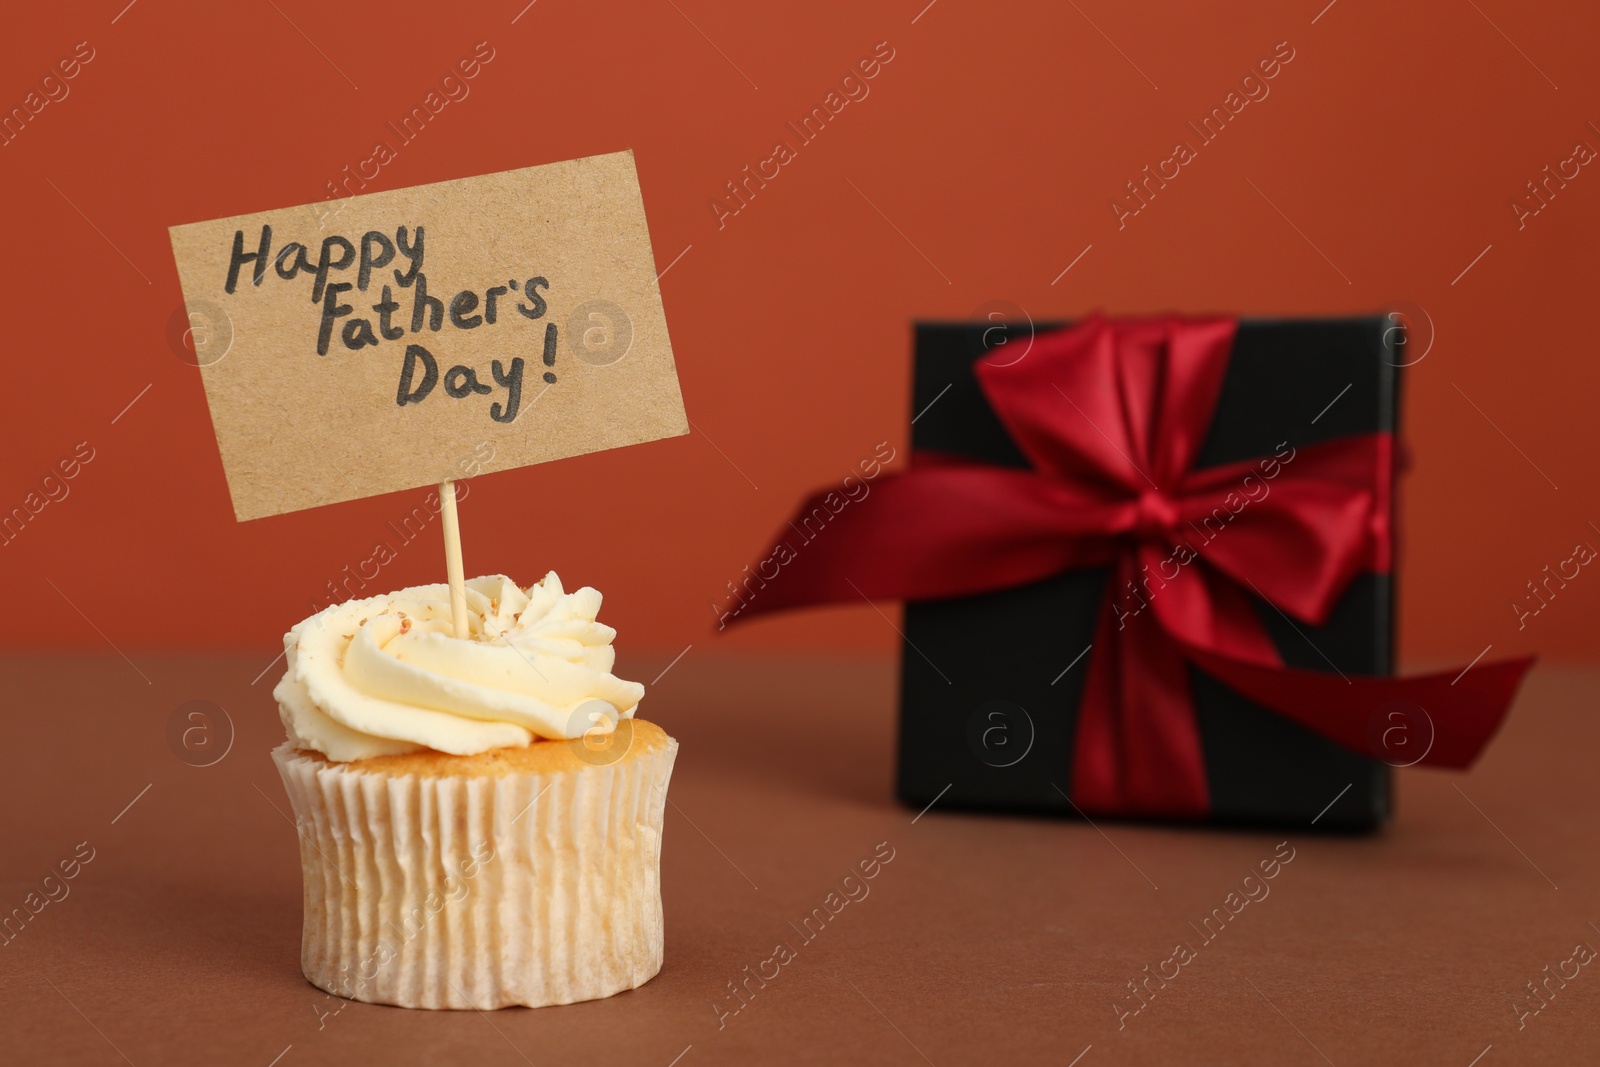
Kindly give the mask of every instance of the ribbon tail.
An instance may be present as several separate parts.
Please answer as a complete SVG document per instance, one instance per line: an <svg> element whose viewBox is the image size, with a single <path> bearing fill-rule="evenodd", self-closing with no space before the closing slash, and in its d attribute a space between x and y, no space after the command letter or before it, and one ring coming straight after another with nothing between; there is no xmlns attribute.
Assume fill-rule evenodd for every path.
<svg viewBox="0 0 1600 1067"><path fill-rule="evenodd" d="M768 555L748 570L740 589L730 588L737 603L721 615L722 625L757 614L810 605L871 599L935 600L987 592L1032 583L1066 570L1105 563L1111 558L1111 536L1105 531L1126 508L1072 487L1056 485L1032 472L964 464L931 466L885 476L853 497L837 491L812 496L780 533Z"/></svg>
<svg viewBox="0 0 1600 1067"><path fill-rule="evenodd" d="M1460 673L1449 672L1405 678L1381 678L1289 669L1255 664L1185 643L1184 655L1204 671L1247 698L1356 753L1399 766L1422 765L1462 770L1470 768L1497 732L1534 657L1526 657L1473 666Z"/></svg>
<svg viewBox="0 0 1600 1067"><path fill-rule="evenodd" d="M1204 818L1210 812L1210 800L1190 682L1181 647L1144 611L1121 613L1115 608L1117 587L1135 572L1129 556L1118 564L1101 612L1080 705L1073 753L1072 800L1082 811L1122 815L1156 815L1172 818Z"/></svg>

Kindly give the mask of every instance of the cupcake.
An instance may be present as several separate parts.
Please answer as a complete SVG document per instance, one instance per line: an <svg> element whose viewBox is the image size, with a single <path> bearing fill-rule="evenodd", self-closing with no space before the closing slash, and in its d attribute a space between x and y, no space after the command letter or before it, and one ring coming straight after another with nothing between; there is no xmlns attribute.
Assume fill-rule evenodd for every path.
<svg viewBox="0 0 1600 1067"><path fill-rule="evenodd" d="M408 1007L474 1009L561 1004L606 997L648 982L663 965L663 928L659 867L664 805L678 744L657 726L633 717L645 688L613 676L615 630L596 622L602 595L588 587L567 594L555 573L525 590L501 575L466 582L469 637L454 638L448 585L440 584L334 605L296 625L285 637L287 670L274 691L289 740L273 752L296 816L304 878L303 972L313 985L344 998Z"/></svg>

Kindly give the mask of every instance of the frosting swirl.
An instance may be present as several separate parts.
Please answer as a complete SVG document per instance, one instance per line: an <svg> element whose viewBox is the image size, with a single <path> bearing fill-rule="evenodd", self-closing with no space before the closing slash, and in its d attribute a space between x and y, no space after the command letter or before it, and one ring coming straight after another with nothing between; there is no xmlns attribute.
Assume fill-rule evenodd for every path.
<svg viewBox="0 0 1600 1067"><path fill-rule="evenodd" d="M273 691L290 742L339 762L429 749L466 756L499 747L528 745L536 738L573 739L597 729L609 733L619 719L632 717L645 687L613 676L615 630L596 621L602 594L588 586L567 594L554 571L526 591L501 574L466 581L469 638L454 638L448 585L416 586L388 595L336 604L294 626L285 636L287 672Z"/></svg>

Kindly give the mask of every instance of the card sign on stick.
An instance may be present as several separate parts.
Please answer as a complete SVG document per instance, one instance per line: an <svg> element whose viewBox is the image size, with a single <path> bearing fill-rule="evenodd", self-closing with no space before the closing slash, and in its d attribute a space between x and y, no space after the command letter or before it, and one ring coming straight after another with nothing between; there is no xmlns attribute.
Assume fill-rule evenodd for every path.
<svg viewBox="0 0 1600 1067"><path fill-rule="evenodd" d="M236 516L241 521L688 433L632 152L618 153L353 197L336 210L304 206L172 227L171 240L191 324L198 326L196 354Z"/></svg>

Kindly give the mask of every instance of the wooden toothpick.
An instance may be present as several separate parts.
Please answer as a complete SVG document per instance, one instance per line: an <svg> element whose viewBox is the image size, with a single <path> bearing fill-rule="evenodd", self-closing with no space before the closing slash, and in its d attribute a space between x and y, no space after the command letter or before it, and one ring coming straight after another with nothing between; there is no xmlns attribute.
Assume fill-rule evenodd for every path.
<svg viewBox="0 0 1600 1067"><path fill-rule="evenodd" d="M438 489L441 505L447 576L450 590L454 637L465 639L469 636L468 618L464 582L464 573L455 487L453 481L445 480L439 484Z"/></svg>

